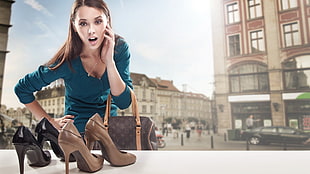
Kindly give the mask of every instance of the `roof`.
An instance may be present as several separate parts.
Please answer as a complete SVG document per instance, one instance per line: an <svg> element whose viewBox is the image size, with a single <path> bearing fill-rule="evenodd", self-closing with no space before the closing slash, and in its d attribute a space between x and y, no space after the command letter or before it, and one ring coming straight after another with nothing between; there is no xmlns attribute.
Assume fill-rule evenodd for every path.
<svg viewBox="0 0 310 174"><path fill-rule="evenodd" d="M156 85L159 90L166 90L180 92L173 84L173 81L171 80L163 80L159 78L150 78Z"/></svg>
<svg viewBox="0 0 310 174"><path fill-rule="evenodd" d="M133 85L141 86L142 82L146 82L149 87L156 87L156 85L153 81L144 74L134 73L133 74L131 71L130 76L132 80Z"/></svg>
<svg viewBox="0 0 310 174"><path fill-rule="evenodd" d="M190 98L196 98L205 99L209 99L206 95L198 93L186 92L184 92L183 95Z"/></svg>

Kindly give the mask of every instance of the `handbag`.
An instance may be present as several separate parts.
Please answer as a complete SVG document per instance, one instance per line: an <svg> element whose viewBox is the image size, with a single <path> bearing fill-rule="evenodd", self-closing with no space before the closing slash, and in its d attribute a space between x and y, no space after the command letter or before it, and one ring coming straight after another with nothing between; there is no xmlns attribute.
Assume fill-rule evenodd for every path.
<svg viewBox="0 0 310 174"><path fill-rule="evenodd" d="M137 100L134 92L131 90L132 110L133 116L110 116L111 106L111 95L108 96L106 107L105 116L103 120L104 125L105 129L107 129L110 136L117 148L121 150L157 150L157 141L155 133L155 125L153 121L149 117L141 116L139 114Z"/></svg>

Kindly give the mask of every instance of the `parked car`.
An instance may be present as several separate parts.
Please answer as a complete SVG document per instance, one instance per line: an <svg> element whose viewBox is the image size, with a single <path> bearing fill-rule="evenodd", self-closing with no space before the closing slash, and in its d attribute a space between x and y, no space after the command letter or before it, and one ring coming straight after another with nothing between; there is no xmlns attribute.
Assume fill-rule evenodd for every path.
<svg viewBox="0 0 310 174"><path fill-rule="evenodd" d="M285 144L283 143L290 144L302 144L306 145L306 144L310 143L310 133L305 132L301 130L292 128L291 127L277 126L271 126L269 127L262 127L251 129L245 130L241 132L241 137L246 140L249 144L255 144L253 145L261 144L278 143Z"/></svg>

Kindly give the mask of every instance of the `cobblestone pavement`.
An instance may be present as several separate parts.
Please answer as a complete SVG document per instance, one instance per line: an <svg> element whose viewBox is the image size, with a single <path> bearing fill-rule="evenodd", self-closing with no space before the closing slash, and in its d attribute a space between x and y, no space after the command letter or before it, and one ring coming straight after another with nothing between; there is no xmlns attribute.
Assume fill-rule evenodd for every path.
<svg viewBox="0 0 310 174"><path fill-rule="evenodd" d="M167 150L223 150L223 151L227 150L234 151L258 150L267 151L265 150L280 151L287 150L291 151L300 150L310 150L310 147L299 145L285 145L281 144L261 145L247 145L245 141L239 140L233 141L226 138L222 135L213 134L209 134L206 132L202 133L201 137L194 131L192 131L189 138L186 137L186 133L182 132L179 132L178 136L173 136L173 134L169 132L168 137L166 134L164 137L166 144L164 148L157 149L162 151Z"/></svg>

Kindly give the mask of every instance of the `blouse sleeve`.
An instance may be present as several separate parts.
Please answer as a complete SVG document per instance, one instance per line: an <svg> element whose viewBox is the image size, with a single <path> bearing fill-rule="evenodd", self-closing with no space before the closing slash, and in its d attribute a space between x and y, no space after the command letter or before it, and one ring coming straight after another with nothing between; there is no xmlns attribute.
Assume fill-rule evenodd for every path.
<svg viewBox="0 0 310 174"><path fill-rule="evenodd" d="M121 77L124 82L125 82L126 86L125 90L118 96L114 96L112 95L113 102L121 109L123 109L128 108L131 103L131 99L130 90L129 88L133 89L132 82L132 80L130 76L129 66L130 62L130 56L129 47L127 43L122 39L120 39L117 44L117 46L115 50L115 60L116 66Z"/></svg>
<svg viewBox="0 0 310 174"><path fill-rule="evenodd" d="M60 67L56 70L50 70L48 67L44 66L39 66L39 68L35 71L26 75L25 77L19 80L14 89L16 95L21 103L25 104L33 102L35 99L34 92L39 91L44 87L48 85L52 82L58 79L63 77L62 74L61 69L64 69Z"/></svg>

